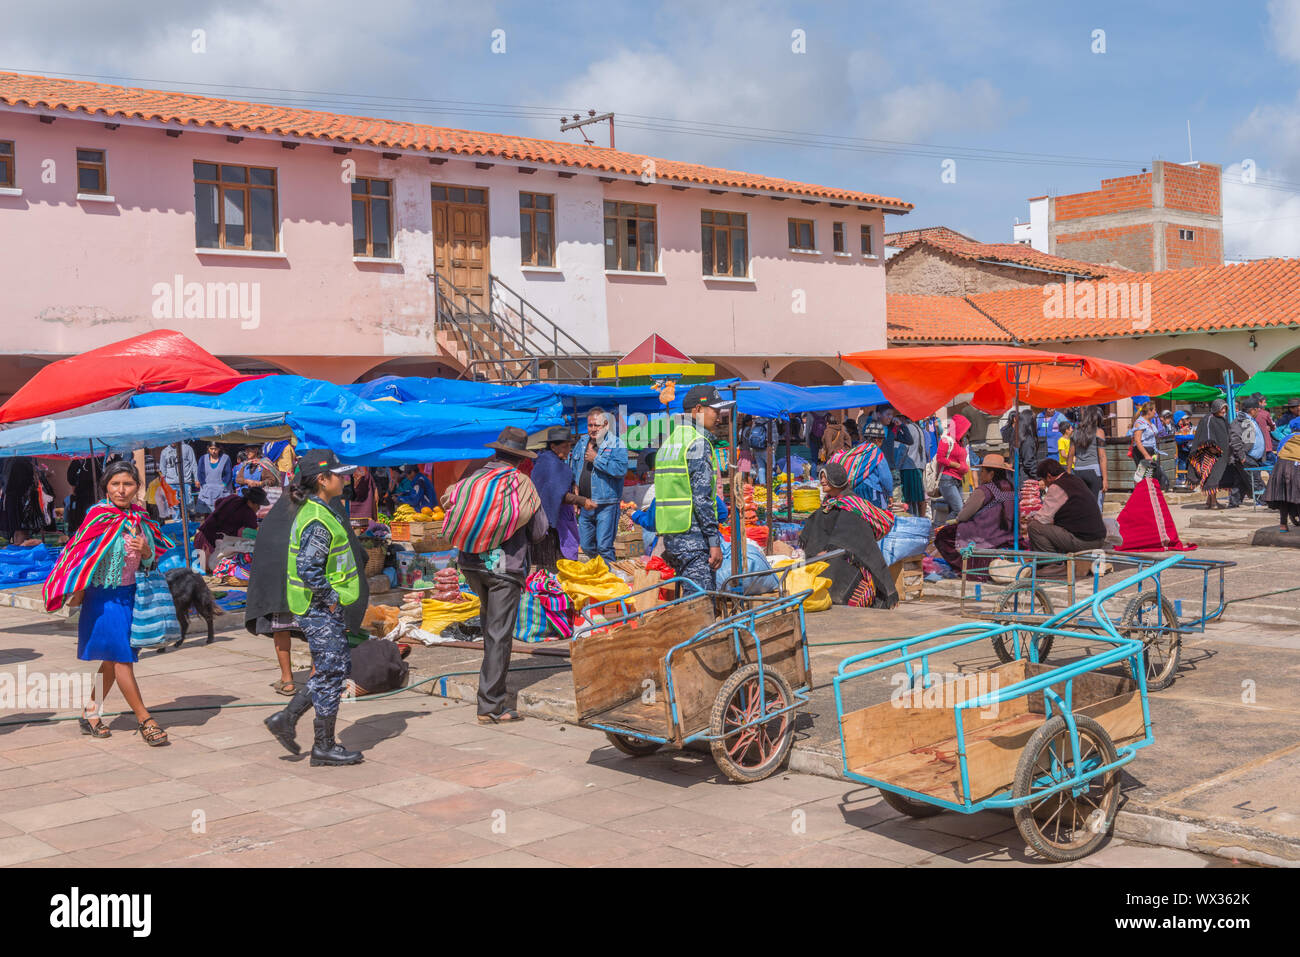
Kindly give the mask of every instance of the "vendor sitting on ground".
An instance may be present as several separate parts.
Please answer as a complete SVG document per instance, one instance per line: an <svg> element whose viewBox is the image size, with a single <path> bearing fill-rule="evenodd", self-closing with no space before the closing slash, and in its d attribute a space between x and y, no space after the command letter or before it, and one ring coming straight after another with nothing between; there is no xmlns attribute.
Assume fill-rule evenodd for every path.
<svg viewBox="0 0 1300 957"><path fill-rule="evenodd" d="M962 568L961 550L969 545L979 549L1007 548L1013 544L1014 512L1017 500L1011 474L1012 466L1000 454L987 454L978 467L978 484L953 520L936 531L934 541L935 548L943 559L956 571ZM968 570L987 567L991 558L968 560Z"/></svg>
<svg viewBox="0 0 1300 957"><path fill-rule="evenodd" d="M807 519L798 541L808 557L843 548L845 555L831 559L825 575L831 579L830 595L832 603L857 607L893 608L898 603L898 593L877 543L893 526L895 519L893 513L877 507L852 492L848 473L843 465L832 461L821 469L822 505Z"/></svg>
<svg viewBox="0 0 1300 957"><path fill-rule="evenodd" d="M212 512L205 519L194 536L194 546L203 551L206 558L216 548L217 540L223 535L239 537L245 528L258 528L258 510L267 504L268 499L264 488L253 486L246 489L244 494L232 493L218 499Z"/></svg>
<svg viewBox="0 0 1300 957"><path fill-rule="evenodd" d="M1030 548L1035 551L1066 553L1097 550L1105 547L1107 531L1095 495L1079 477L1069 472L1058 462L1049 458L1038 465L1037 474L1043 483L1043 508L1031 514L1026 524Z"/></svg>

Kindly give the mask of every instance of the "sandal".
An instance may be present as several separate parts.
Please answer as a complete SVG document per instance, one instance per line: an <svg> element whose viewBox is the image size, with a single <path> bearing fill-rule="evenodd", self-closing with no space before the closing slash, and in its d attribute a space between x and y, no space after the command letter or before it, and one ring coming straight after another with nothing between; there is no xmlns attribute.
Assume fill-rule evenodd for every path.
<svg viewBox="0 0 1300 957"><path fill-rule="evenodd" d="M510 723L523 720L523 718L516 710L508 709L496 715L478 715L477 718L479 724L489 724Z"/></svg>
<svg viewBox="0 0 1300 957"><path fill-rule="evenodd" d="M92 725L86 716L85 711L77 720L82 734L91 736L97 738L106 738L111 737L111 733L105 724L100 714L96 713L97 721Z"/></svg>
<svg viewBox="0 0 1300 957"><path fill-rule="evenodd" d="M137 731L141 734L147 744L152 747L164 746L169 744L167 733L157 724L156 720L151 717L138 723Z"/></svg>
<svg viewBox="0 0 1300 957"><path fill-rule="evenodd" d="M294 696L297 691L296 684L292 679L286 682L282 678L272 683L271 687L279 694L286 696Z"/></svg>

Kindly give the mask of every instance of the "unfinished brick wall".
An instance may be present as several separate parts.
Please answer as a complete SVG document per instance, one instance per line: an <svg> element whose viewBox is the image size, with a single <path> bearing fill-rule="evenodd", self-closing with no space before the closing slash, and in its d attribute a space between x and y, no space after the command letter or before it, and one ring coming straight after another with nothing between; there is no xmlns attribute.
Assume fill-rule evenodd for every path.
<svg viewBox="0 0 1300 957"><path fill-rule="evenodd" d="M1218 216L1222 215L1221 198L1221 167L1213 164L1203 164L1199 167L1186 167L1166 163L1163 167L1164 181L1164 204L1166 208L1181 209Z"/></svg>
<svg viewBox="0 0 1300 957"><path fill-rule="evenodd" d="M1060 221L1114 213L1153 208L1152 176L1150 172L1136 175L1102 180L1100 190L1057 197L1055 201L1055 219Z"/></svg>
<svg viewBox="0 0 1300 957"><path fill-rule="evenodd" d="M1154 227L1148 224L1135 225L1057 234L1054 254L1062 257L1096 263L1116 262L1130 269L1142 272L1151 271L1154 267Z"/></svg>
<svg viewBox="0 0 1300 957"><path fill-rule="evenodd" d="M1064 280L1059 274L967 260L926 246L914 246L888 260L886 264L886 294L962 296L984 292L1041 285Z"/></svg>
<svg viewBox="0 0 1300 957"><path fill-rule="evenodd" d="M1181 227L1176 224L1169 224L1165 229L1166 269L1190 268L1202 266L1218 266L1223 264L1222 235L1221 231L1197 226ZM1192 229L1193 238L1189 240L1179 238L1180 229Z"/></svg>

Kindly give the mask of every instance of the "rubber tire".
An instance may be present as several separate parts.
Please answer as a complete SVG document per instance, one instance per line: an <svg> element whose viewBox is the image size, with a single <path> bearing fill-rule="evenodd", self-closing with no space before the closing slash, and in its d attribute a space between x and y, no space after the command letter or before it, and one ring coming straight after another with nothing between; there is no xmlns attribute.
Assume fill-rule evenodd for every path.
<svg viewBox="0 0 1300 957"><path fill-rule="evenodd" d="M658 751L663 747L663 743L645 741L641 739L606 731L606 737L615 748L624 754L634 757L642 757L650 755Z"/></svg>
<svg viewBox="0 0 1300 957"><path fill-rule="evenodd" d="M790 711L773 720L786 720L786 729L772 757L758 768L745 768L736 764L727 753L725 741L719 738L710 742L712 755L718 767L729 779L741 783L750 783L765 779L777 771L785 763L793 743L795 712ZM759 663L751 663L740 668L726 679L715 699L710 718L710 735L722 735L726 707L731 698L742 685L759 674ZM763 669L765 683L771 683L777 688L787 705L794 703L794 696L786 679L773 669Z"/></svg>
<svg viewBox="0 0 1300 957"><path fill-rule="evenodd" d="M1105 827L1100 829L1084 844L1075 848L1060 848L1048 843L1040 831L1028 803L1014 807L1014 817L1018 830L1029 847L1052 862L1065 862L1079 860L1096 851L1107 839L1112 829L1120 798L1120 770L1116 769L1109 773L1113 779L1106 816ZM1038 755L1048 742L1067 730L1065 718L1056 714L1037 729L1026 744L1017 767L1012 791L1014 798L1028 795ZM1100 724L1090 717L1076 713L1073 718L1080 733L1088 732L1101 747L1104 763L1111 763L1117 760L1117 752L1108 734Z"/></svg>
<svg viewBox="0 0 1300 957"><path fill-rule="evenodd" d="M1039 586L1032 586L1028 584L1018 584L1000 593L992 618L997 622L996 613L1003 611L1005 606L1011 602L1012 597L1018 594L1028 595L1031 591L1034 593L1033 606L1042 610L1042 613L1049 617L1054 613L1054 608L1045 591ZM1013 662L1011 633L1006 633L990 640L1000 662L1006 663ZM1038 659L1040 663L1046 661L1054 641L1054 636L1038 636ZM1009 619L999 623L1012 624Z"/></svg>
<svg viewBox="0 0 1300 957"><path fill-rule="evenodd" d="M944 809L937 806L917 801L884 789L878 790L885 803L895 810L912 818L928 818L940 814Z"/></svg>
<svg viewBox="0 0 1300 957"><path fill-rule="evenodd" d="M1147 691L1159 691L1170 687L1175 680L1180 662L1181 634L1175 632L1172 636L1172 650L1165 668L1160 674L1147 680ZM1145 630L1133 624L1137 617L1142 604L1149 604L1154 609L1155 592L1149 592L1132 599L1124 612L1117 630L1125 637L1130 637L1131 632L1140 632ZM1166 625L1178 626L1179 622L1172 602L1162 595L1160 601L1162 608L1162 616ZM1143 659L1144 666L1147 660L1147 654L1144 646ZM1139 677L1134 674L1134 681Z"/></svg>

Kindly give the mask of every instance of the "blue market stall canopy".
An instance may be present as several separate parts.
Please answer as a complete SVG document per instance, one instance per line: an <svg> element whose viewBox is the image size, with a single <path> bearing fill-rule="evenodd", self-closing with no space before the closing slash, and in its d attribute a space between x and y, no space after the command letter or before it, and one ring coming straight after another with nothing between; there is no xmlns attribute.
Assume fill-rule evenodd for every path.
<svg viewBox="0 0 1300 957"><path fill-rule="evenodd" d="M630 413L648 413L664 411L657 392L649 387L586 386L542 383L519 386L512 386L453 379L387 376L365 383L341 387L370 402L386 400L470 405L485 408L540 411L557 402L561 403L564 413L584 413L597 405L615 413L622 406Z"/></svg>
<svg viewBox="0 0 1300 957"><path fill-rule="evenodd" d="M207 409L176 403L178 396L158 392L150 397L159 400L148 407L103 411L33 423L0 431L0 456L56 456L83 457L108 451L123 452L164 445L179 441L269 428L286 423L284 412Z"/></svg>
<svg viewBox="0 0 1300 957"><path fill-rule="evenodd" d="M137 394L133 405L146 409L167 403L246 413L280 412L293 430L301 448L318 447L331 448L344 463L371 465L393 465L486 458L490 453L485 444L496 439L503 427L516 426L530 433L561 423L561 406L555 398L535 409L521 410L402 398L419 394L418 387L412 390L407 383L453 380L400 380L385 397L380 388L372 401L357 394L357 389L291 375L277 375L242 383L224 394Z"/></svg>
<svg viewBox="0 0 1300 957"><path fill-rule="evenodd" d="M871 407L884 404L888 401L879 387L873 384L804 387L768 381L727 379L713 382L727 398L732 394L723 387L735 384L743 387L735 393L738 411L743 414L773 418L800 413ZM679 412L686 389L680 389L670 411Z"/></svg>

